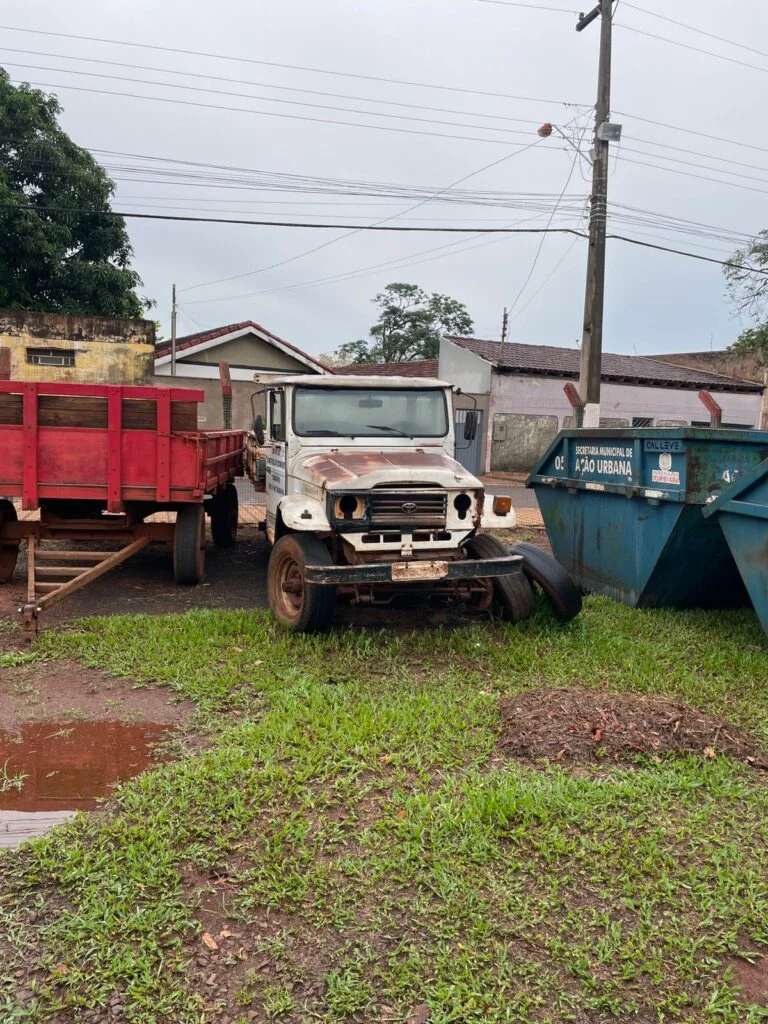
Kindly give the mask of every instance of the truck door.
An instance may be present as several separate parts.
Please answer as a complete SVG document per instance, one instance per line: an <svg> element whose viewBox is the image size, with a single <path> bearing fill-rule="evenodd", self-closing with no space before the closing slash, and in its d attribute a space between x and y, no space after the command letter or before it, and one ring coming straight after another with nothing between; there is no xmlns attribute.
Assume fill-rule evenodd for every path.
<svg viewBox="0 0 768 1024"><path fill-rule="evenodd" d="M267 524L268 536L273 540L278 505L286 490L286 424L285 393L281 388L268 391L267 409L266 468L266 500Z"/></svg>

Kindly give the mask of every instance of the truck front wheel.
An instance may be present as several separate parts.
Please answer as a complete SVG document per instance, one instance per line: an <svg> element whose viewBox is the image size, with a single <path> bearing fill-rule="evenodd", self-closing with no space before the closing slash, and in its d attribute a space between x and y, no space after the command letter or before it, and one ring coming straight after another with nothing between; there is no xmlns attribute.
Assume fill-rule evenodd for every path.
<svg viewBox="0 0 768 1024"><path fill-rule="evenodd" d="M512 622L516 623L530 616L534 607L533 591L521 567L518 571L508 575L493 578L493 602L492 607L499 616ZM487 559L508 556L507 548L497 539L489 534L479 533L465 541L464 548L469 557L475 559Z"/></svg>
<svg viewBox="0 0 768 1024"><path fill-rule="evenodd" d="M283 536L276 543L271 552L268 568L267 587L270 609L278 621L296 632L307 633L323 632L331 626L336 603L336 588L332 586L305 583L303 568L307 565L333 565L332 559L326 547L316 538L309 534L296 533Z"/></svg>

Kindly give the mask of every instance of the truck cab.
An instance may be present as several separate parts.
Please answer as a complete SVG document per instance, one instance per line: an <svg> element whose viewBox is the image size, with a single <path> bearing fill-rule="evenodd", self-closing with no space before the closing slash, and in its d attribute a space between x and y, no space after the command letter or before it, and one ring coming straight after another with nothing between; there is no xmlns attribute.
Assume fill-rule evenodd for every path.
<svg viewBox="0 0 768 1024"><path fill-rule="evenodd" d="M330 375L288 377L271 381L266 390L266 423L257 416L249 449L249 473L266 491L266 536L272 547L268 571L269 604L277 619L294 630L309 632L328 628L338 599L373 605L391 604L403 593L466 602L480 611L493 606L515 622L532 610L531 589L521 570L521 559L484 530L513 528L516 518L509 498L486 495L482 483L455 459L453 388L441 380ZM463 444L472 440L477 418L469 410Z"/></svg>

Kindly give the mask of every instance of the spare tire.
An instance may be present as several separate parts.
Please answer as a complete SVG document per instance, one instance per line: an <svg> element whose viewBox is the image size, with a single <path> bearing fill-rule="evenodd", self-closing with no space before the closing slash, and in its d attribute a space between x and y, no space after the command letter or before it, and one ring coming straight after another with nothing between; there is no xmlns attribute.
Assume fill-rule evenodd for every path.
<svg viewBox="0 0 768 1024"><path fill-rule="evenodd" d="M567 571L551 556L532 543L526 542L519 542L509 547L510 553L523 555L523 571L530 581L538 585L549 599L553 612L558 619L565 622L574 619L582 610L582 600L580 591Z"/></svg>
<svg viewBox="0 0 768 1024"><path fill-rule="evenodd" d="M529 617L533 613L534 605L532 590L519 566L514 573L493 578L493 590L494 596L492 608L499 616L515 624ZM463 546L468 556L473 559L489 559L505 557L508 553L504 544L492 535L480 532L467 539Z"/></svg>

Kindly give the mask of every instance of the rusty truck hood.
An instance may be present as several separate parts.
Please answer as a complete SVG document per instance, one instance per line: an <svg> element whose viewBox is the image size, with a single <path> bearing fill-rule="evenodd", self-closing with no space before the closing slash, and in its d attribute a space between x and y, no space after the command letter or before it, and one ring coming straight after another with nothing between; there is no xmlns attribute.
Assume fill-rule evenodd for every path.
<svg viewBox="0 0 768 1024"><path fill-rule="evenodd" d="M431 452L415 449L402 449L385 451L357 450L335 451L298 457L293 469L295 476L304 477L316 485L328 490L351 488L367 489L385 484L433 484L452 489L482 488L481 482L457 461L441 452Z"/></svg>

